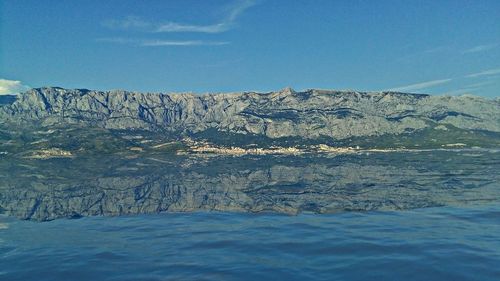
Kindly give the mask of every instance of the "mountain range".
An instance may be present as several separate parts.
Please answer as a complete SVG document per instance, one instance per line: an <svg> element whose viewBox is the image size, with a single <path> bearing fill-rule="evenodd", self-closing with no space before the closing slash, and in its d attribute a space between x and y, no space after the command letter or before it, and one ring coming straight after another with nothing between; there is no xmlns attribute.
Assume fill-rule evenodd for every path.
<svg viewBox="0 0 500 281"><path fill-rule="evenodd" d="M77 130L84 140L86 132L109 134L115 138L118 132L128 142L135 137L124 137L122 132L149 134L156 138L179 140L186 137L205 140L219 145L256 146L276 145L285 146L326 143L337 146L360 145L364 147L439 147L456 144L471 146L500 146L500 98L490 99L470 95L456 96L436 96L395 92L368 92L321 90L314 89L302 91L295 91L289 87L276 92L262 93L253 92L206 94L180 93L141 93L118 90L112 91L96 91L84 89L65 89L57 87L34 88L15 97L3 97L0 101L0 136L4 139L27 139L32 143L37 141L35 135L28 132L44 130Z"/></svg>

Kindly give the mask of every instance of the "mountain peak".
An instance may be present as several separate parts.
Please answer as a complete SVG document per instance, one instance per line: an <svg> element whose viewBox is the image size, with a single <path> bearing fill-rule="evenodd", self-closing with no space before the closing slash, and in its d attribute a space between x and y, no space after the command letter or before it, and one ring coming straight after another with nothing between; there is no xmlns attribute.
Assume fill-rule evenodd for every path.
<svg viewBox="0 0 500 281"><path fill-rule="evenodd" d="M279 92L281 93L288 94L292 94L297 92L292 88L289 86L287 87L286 87L280 90Z"/></svg>

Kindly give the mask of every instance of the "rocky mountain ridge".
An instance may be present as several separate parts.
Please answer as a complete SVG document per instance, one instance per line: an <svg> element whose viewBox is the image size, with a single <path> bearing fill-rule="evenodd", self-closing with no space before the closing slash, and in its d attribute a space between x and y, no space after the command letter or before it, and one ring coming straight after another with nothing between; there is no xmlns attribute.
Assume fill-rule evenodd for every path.
<svg viewBox="0 0 500 281"><path fill-rule="evenodd" d="M425 129L446 130L450 128L485 131L500 133L500 99L493 100L472 96L436 96L390 92L364 92L313 90L298 92L288 88L276 92L264 93L248 92L240 93L195 95L191 94L142 93L122 91L96 91L81 89L72 90L54 87L29 90L7 104L0 106L0 118L4 123L27 124L37 124L45 127L60 124L80 124L87 126L109 129L133 129L187 133L197 133L209 130L220 132L262 136L273 139L288 137L297 137L305 139L314 139L322 137L341 139L387 135L396 135Z"/></svg>

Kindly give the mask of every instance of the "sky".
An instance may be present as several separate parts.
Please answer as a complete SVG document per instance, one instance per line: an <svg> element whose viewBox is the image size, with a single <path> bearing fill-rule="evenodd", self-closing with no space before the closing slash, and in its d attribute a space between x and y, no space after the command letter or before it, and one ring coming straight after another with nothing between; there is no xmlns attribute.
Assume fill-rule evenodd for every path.
<svg viewBox="0 0 500 281"><path fill-rule="evenodd" d="M392 90L405 92L454 95L471 94L492 97L500 97L500 0L414 0L410 1L390 0L205 0L65 0L0 0L0 94L10 94L23 91L32 87L53 86L102 90L121 89L145 92L207 92L270 91L290 87L298 91L311 88L368 91Z"/></svg>

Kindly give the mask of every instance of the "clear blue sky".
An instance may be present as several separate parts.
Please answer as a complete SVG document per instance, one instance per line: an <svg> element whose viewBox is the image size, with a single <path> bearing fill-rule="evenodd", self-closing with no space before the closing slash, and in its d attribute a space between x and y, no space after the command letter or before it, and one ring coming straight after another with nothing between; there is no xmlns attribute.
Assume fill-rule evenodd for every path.
<svg viewBox="0 0 500 281"><path fill-rule="evenodd" d="M453 95L468 93L491 97L500 96L500 1L462 0L417 1L293 0L184 0L154 1L110 0L47 1L41 0L0 0L0 88L21 87L59 86L68 88L121 89L144 91L167 91L220 92L248 90L270 91L289 86L297 90L314 88L367 90L371 91L393 89L410 92Z"/></svg>

